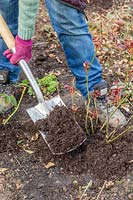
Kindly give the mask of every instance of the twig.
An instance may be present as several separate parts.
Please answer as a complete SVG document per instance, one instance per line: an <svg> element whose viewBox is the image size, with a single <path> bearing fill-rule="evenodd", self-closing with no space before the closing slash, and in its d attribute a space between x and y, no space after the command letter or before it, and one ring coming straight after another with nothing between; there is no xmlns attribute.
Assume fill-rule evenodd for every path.
<svg viewBox="0 0 133 200"><path fill-rule="evenodd" d="M132 106L133 109L133 104L127 99L128 103Z"/></svg>
<svg viewBox="0 0 133 200"><path fill-rule="evenodd" d="M15 156L14 157L14 158L19 166L23 169L24 172L27 176L27 173L25 169L23 168L21 164Z"/></svg>
<svg viewBox="0 0 133 200"><path fill-rule="evenodd" d="M92 117L89 116L90 122L91 122L91 126L92 134L94 134L94 127Z"/></svg>
<svg viewBox="0 0 133 200"><path fill-rule="evenodd" d="M108 142L109 138L113 138L113 137L116 132L116 127L112 132L107 135L106 136L106 141L108 144L107 140Z"/></svg>
<svg viewBox="0 0 133 200"><path fill-rule="evenodd" d="M9 121L15 114L18 110L22 101L23 98L26 90L27 88L28 87L24 87L19 101L15 109L11 114L12 115L8 115L10 116L3 122L3 125L6 125Z"/></svg>
<svg viewBox="0 0 133 200"><path fill-rule="evenodd" d="M88 135L88 126L87 128L88 116L89 112L88 111L90 107L90 102L91 98L90 100L91 96L90 98L89 87L89 82L88 84L89 80L88 78L89 72L89 70L87 70L86 73L86 84L87 96L88 94L87 99L87 110L86 115L85 119L86 117L85 124L85 128ZM89 64L90 68L91 67L96 57L96 53L94 53L93 57L90 63ZM91 121L92 134L93 132L93 122L91 118L90 123ZM89 118L90 120L90 117Z"/></svg>
<svg viewBox="0 0 133 200"><path fill-rule="evenodd" d="M115 137L113 139L114 134L116 133L116 129L113 130L110 134L106 135L106 143L110 143L116 140L127 132L133 128L133 126L129 126L131 127L127 127L129 128L125 130L121 133ZM133 119L133 116L131 116L129 120L128 119L127 124ZM109 138L110 138L110 139L109 140Z"/></svg>
<svg viewBox="0 0 133 200"><path fill-rule="evenodd" d="M116 140L120 137L126 133L130 130L133 129L133 125L131 126L125 130L117 136L112 139L108 140L105 141L108 143L110 143Z"/></svg>
<svg viewBox="0 0 133 200"><path fill-rule="evenodd" d="M96 100L94 97L94 105L96 112L96 125L98 122L98 112Z"/></svg>
<svg viewBox="0 0 133 200"><path fill-rule="evenodd" d="M107 181L105 181L96 199L96 200L100 200L99 199L106 185Z"/></svg>
<svg viewBox="0 0 133 200"><path fill-rule="evenodd" d="M79 200L83 200L82 199L84 196L86 192L92 183L92 180L90 180L82 194Z"/></svg>
<svg viewBox="0 0 133 200"><path fill-rule="evenodd" d="M73 78L72 83L72 87L74 91L71 96L72 106L73 107L74 106L75 94L75 88L74 90L75 86L75 78Z"/></svg>
<svg viewBox="0 0 133 200"><path fill-rule="evenodd" d="M108 139L109 133L109 117L108 104L107 105L107 118L106 131L106 136Z"/></svg>
<svg viewBox="0 0 133 200"><path fill-rule="evenodd" d="M88 123L88 117L90 105L90 98L88 97L87 107L85 119L85 128L88 135L88 125L87 127ZM88 96L89 96L89 95L88 94Z"/></svg>
<svg viewBox="0 0 133 200"><path fill-rule="evenodd" d="M133 119L133 115L128 119L127 124Z"/></svg>

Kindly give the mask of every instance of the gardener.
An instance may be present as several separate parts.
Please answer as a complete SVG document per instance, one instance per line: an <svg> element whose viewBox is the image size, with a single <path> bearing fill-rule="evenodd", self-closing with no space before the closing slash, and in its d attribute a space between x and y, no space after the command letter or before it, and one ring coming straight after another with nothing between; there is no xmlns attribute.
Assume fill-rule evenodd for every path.
<svg viewBox="0 0 133 200"><path fill-rule="evenodd" d="M3 92L3 84L11 83L15 83L17 82L19 78L20 68L17 66L10 63L8 59L3 56L3 51L7 49L7 47L1 37L0 38L0 85L1 83L0 90L0 94L2 89ZM0 14L3 16L11 30L14 36L16 36L18 27L18 0L13 0L15 1L9 0L0 0ZM1 104L0 105L0 111L4 111L11 106L4 106L0 100ZM1 96L0 99L1 101ZM6 86L5 87L6 89ZM3 102L4 104L4 101Z"/></svg>
<svg viewBox="0 0 133 200"><path fill-rule="evenodd" d="M88 75L88 82L89 92L91 95L93 91L99 90L100 93L97 99L97 107L99 110L99 120L103 122L106 120L108 113L110 115L116 108L113 106L109 108L107 113L106 101L107 85L106 81L102 79L102 68L99 62L95 56L94 47L91 35L88 30L88 26L86 22L85 17L83 12L87 2L87 0L45 0L46 4L51 21L52 25L57 34L63 49L69 66L76 80L76 88L79 89L83 97L86 99L88 98L88 93L86 85L86 73L84 69L84 63L91 63ZM16 37L16 53L13 55L10 50L5 50L4 55L10 59L11 64L17 64L20 59L25 59L27 62L31 59L32 41L31 39L34 33L35 21L39 4L39 0L19 0L19 21L18 34ZM109 124L114 127L126 124L126 120L123 114L117 109L113 114L109 121Z"/></svg>

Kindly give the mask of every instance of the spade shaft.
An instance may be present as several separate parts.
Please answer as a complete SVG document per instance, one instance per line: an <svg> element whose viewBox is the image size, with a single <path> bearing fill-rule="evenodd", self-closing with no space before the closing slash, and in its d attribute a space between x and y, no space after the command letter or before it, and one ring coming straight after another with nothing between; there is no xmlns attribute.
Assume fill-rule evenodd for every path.
<svg viewBox="0 0 133 200"><path fill-rule="evenodd" d="M46 104L45 103L44 98L40 89L30 69L28 65L25 61L26 60L20 60L19 63L19 65L23 71L27 78L32 88L33 89L39 104L42 104L44 109L47 114L49 114L49 109L48 109Z"/></svg>

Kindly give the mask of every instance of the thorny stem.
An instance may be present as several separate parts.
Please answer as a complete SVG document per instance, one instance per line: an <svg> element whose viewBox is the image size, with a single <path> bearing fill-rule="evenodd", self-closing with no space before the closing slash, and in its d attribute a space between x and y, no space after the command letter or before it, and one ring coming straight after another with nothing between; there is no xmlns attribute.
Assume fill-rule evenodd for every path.
<svg viewBox="0 0 133 200"><path fill-rule="evenodd" d="M123 135L132 129L133 129L133 125L131 126L125 130L117 136L112 139L108 140L106 140L107 144L112 142L116 140Z"/></svg>
<svg viewBox="0 0 133 200"><path fill-rule="evenodd" d="M132 106L133 109L133 104L127 99L128 103Z"/></svg>
<svg viewBox="0 0 133 200"><path fill-rule="evenodd" d="M89 85L88 81L89 83L88 76L89 74L89 70L87 70L86 75L86 87L88 96L87 101L87 110L86 115L85 119L86 117L85 124L85 128L88 135L88 126L87 128L88 117L90 106L90 96L89 89ZM95 59L96 55L95 53L94 53L91 63L89 63L90 67L91 67ZM90 123L91 121L92 134L94 131L93 126L94 128L93 123L93 121L91 117L89 117L89 120L91 118Z"/></svg>
<svg viewBox="0 0 133 200"><path fill-rule="evenodd" d="M89 98L89 87L88 80L89 82L88 77L89 71L87 69L86 76L86 90L87 88L88 100Z"/></svg>
<svg viewBox="0 0 133 200"><path fill-rule="evenodd" d="M98 122L98 115L97 106L95 98L94 99L94 105L96 112L96 125Z"/></svg>
<svg viewBox="0 0 133 200"><path fill-rule="evenodd" d="M106 134L106 142L109 138L113 138L113 137L116 132L116 127L109 135L109 132L107 136Z"/></svg>
<svg viewBox="0 0 133 200"><path fill-rule="evenodd" d="M113 137L116 132L116 129L114 129L110 134L107 138L106 136L106 142L109 143L114 141L115 140L116 140L125 133L124 131L114 138ZM131 116L129 120L128 119L127 124L132 120L133 116ZM133 126L132 126L128 128L130 129L129 130L130 130L131 127L131 130ZM125 130L127 133L128 129ZM124 133L123 134L123 132L124 132ZM109 140L109 138L110 138L110 139Z"/></svg>
<svg viewBox="0 0 133 200"><path fill-rule="evenodd" d="M90 98L88 98L88 101L86 107L87 105L86 115L85 120L86 118L85 123L85 128L88 135L88 125L87 127L88 119L89 110L90 102Z"/></svg>
<svg viewBox="0 0 133 200"><path fill-rule="evenodd" d="M127 122L127 124L133 119L133 115L132 115Z"/></svg>
<svg viewBox="0 0 133 200"><path fill-rule="evenodd" d="M72 83L72 89L73 91L71 95L70 93L71 98L72 106L73 115L75 120L76 120L76 115L75 117L76 109L75 111L74 106L76 106L75 102L74 104L75 98L75 78L73 78Z"/></svg>
<svg viewBox="0 0 133 200"><path fill-rule="evenodd" d="M107 143L111 142L115 140L121 136L121 135L120 133L117 137L113 138L115 133L116 133L116 128L110 133L108 132L109 124L109 115L107 115L107 121L106 125L107 123L106 128L106 141ZM111 115L110 117L113 115L116 110L125 100L129 95L130 97L130 94L129 94L119 103L121 104L118 104L117 108L115 110ZM128 120L127 125L129 122L133 117L132 115L131 118ZM124 134L123 132L122 135ZM108 105L107 108L108 109ZM107 111L108 114L108 110Z"/></svg>
<svg viewBox="0 0 133 200"><path fill-rule="evenodd" d="M72 103L72 107L74 105L74 101L75 93L74 91L71 96ZM75 85L75 77L72 81L72 86L74 89Z"/></svg>
<svg viewBox="0 0 133 200"><path fill-rule="evenodd" d="M18 104L15 109L11 114L12 115L9 115L7 119L3 122L3 125L6 125L9 121L15 114L18 110L22 101L23 98L26 90L27 88L28 87L24 87L19 101Z"/></svg>
<svg viewBox="0 0 133 200"><path fill-rule="evenodd" d="M108 103L107 106L107 118L106 131L106 137L108 137L109 133L109 116L108 112L109 114L108 109Z"/></svg>
<svg viewBox="0 0 133 200"><path fill-rule="evenodd" d="M91 116L89 116L90 122L91 122L91 126L92 134L94 134L94 129L93 120Z"/></svg>

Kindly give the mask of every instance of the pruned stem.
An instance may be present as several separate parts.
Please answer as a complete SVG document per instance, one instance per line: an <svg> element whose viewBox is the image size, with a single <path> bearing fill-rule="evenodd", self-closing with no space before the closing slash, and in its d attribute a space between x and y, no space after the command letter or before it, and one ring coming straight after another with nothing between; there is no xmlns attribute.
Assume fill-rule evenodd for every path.
<svg viewBox="0 0 133 200"><path fill-rule="evenodd" d="M113 138L108 140L107 138L106 142L109 143L110 143L118 139L119 138L132 129L133 129L133 125L131 126L118 135L117 136Z"/></svg>

